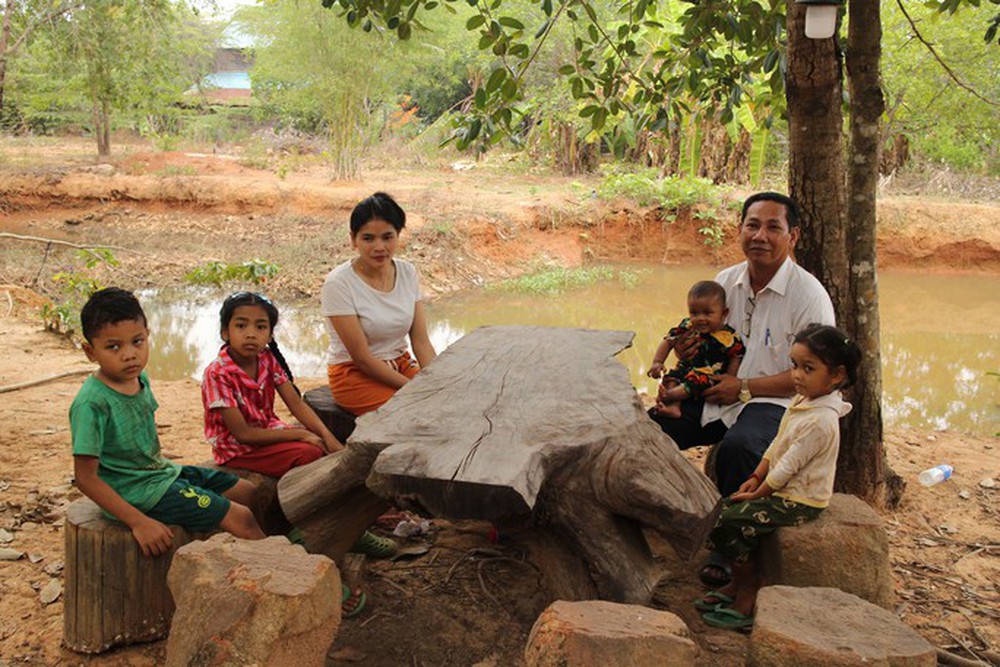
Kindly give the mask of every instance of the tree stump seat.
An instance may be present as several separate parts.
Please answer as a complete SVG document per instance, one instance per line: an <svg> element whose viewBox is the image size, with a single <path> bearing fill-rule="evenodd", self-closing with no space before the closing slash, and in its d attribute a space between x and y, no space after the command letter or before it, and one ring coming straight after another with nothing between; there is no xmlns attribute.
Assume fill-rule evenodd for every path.
<svg viewBox="0 0 1000 667"><path fill-rule="evenodd" d="M284 535L290 530L291 526L281 509L278 499L277 492L278 479L253 471L216 464L213 460L197 464L198 466L220 470L231 473L254 484L257 488L257 506L251 508L258 523L265 534L270 535Z"/></svg>
<svg viewBox="0 0 1000 667"><path fill-rule="evenodd" d="M837 588L886 609L893 608L893 593L888 550L888 537L876 512L856 496L836 493L829 506L816 520L796 527L782 527L762 541L758 558L764 586L783 585L799 587L822 587Z"/></svg>
<svg viewBox="0 0 1000 667"><path fill-rule="evenodd" d="M175 551L195 538L181 527L173 526L173 546L169 552L154 558L144 556L128 527L120 522L106 518L98 506L87 497L72 502L67 509L65 525L65 555L64 642L69 649L82 653L100 653L114 646L157 640L167 636L174 609L174 602L167 585L167 574Z"/></svg>
<svg viewBox="0 0 1000 667"><path fill-rule="evenodd" d="M341 442L346 442L355 429L356 416L338 405L333 399L331 391L327 384L307 391L303 395L303 400L312 408L335 437Z"/></svg>
<svg viewBox="0 0 1000 667"><path fill-rule="evenodd" d="M682 558L691 558L700 548L718 513L719 497L712 483L684 458L675 445L646 414L625 369L613 356L631 344L632 332L514 326L479 328L449 347L377 411L360 416L344 450L287 473L277 484L281 505L290 521L304 532L307 549L337 559L389 502L448 519L486 519L502 526L520 526L517 539L544 574L551 593L560 600L600 599L647 605L662 574L643 535L644 525L662 534Z"/></svg>

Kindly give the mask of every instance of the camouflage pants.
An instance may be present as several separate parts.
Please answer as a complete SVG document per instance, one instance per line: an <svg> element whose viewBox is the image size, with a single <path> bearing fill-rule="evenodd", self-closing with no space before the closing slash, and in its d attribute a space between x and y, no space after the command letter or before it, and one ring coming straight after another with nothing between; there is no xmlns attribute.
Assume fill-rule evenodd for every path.
<svg viewBox="0 0 1000 667"><path fill-rule="evenodd" d="M781 527L797 526L817 518L824 509L813 507L772 495L748 501L733 503L727 500L714 528L708 538L710 549L723 554L736 562L745 562L751 553L757 549L762 538Z"/></svg>

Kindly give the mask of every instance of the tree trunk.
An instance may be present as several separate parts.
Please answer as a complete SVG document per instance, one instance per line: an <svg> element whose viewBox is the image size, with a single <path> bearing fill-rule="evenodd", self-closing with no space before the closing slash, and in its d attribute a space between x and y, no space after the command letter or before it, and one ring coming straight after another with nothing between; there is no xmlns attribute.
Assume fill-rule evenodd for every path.
<svg viewBox="0 0 1000 667"><path fill-rule="evenodd" d="M845 421L838 463L838 489L873 502L896 506L905 483L889 467L882 444L883 431L880 401L882 393L876 255L876 201L879 161L879 121L885 108L879 73L881 29L879 3L871 0L853 0L849 5L850 15L846 64L850 97L850 159L848 166L847 238L853 240L847 248L850 271L850 297L842 325L862 349L864 356L857 383L851 394L853 409Z"/></svg>
<svg viewBox="0 0 1000 667"><path fill-rule="evenodd" d="M837 489L858 495L871 503L896 503L901 486L886 464L882 439L878 304L875 267L875 204L878 158L878 120L883 108L878 69L881 31L878 4L870 0L851 0L850 37L851 140L849 157L850 189L842 153L841 58L837 37L815 41L804 37L804 5L788 2L788 76L786 88L790 130L789 167L789 191L802 207L802 228L795 258L824 284L832 298L839 326L858 342L865 355L858 383L850 398L855 408L845 423L837 474Z"/></svg>
<svg viewBox="0 0 1000 667"><path fill-rule="evenodd" d="M7 0L0 30L0 122L2 122L4 109L5 79L8 60L8 49L10 44L11 22L16 2L15 0Z"/></svg>
<svg viewBox="0 0 1000 667"><path fill-rule="evenodd" d="M110 115L107 102L100 101L95 98L92 105L95 138L97 144L99 161L110 156Z"/></svg>
<svg viewBox="0 0 1000 667"><path fill-rule="evenodd" d="M845 242L845 180L842 141L842 89L841 52L836 38L816 40L804 36L804 5L789 1L787 16L788 46L788 65L786 89L790 133L789 156L789 191L802 208L801 233L795 252L796 260L819 279L829 292L840 323L851 308L847 256Z"/></svg>

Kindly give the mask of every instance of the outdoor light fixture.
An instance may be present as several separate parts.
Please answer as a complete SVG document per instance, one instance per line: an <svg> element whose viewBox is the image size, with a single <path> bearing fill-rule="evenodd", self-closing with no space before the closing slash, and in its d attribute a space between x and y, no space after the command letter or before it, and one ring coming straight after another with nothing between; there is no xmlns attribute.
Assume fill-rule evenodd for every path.
<svg viewBox="0 0 1000 667"><path fill-rule="evenodd" d="M811 39L825 39L833 36L836 28L837 13L842 0L795 0L796 3L806 5L805 24L805 36Z"/></svg>

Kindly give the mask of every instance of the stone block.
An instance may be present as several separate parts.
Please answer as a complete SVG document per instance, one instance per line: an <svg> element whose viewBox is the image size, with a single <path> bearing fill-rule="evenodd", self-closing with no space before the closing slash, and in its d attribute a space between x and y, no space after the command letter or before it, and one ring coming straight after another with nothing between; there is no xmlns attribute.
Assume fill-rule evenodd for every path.
<svg viewBox="0 0 1000 667"><path fill-rule="evenodd" d="M217 666L252 665L282 667L293 664L297 667L322 666L341 622L341 595L340 576L335 564L325 556L307 554L303 548L277 536L258 541L244 540L220 533L206 541L190 543L176 553L168 575L168 583L177 606L167 645L166 666L212 665Z"/></svg>
<svg viewBox="0 0 1000 667"><path fill-rule="evenodd" d="M915 631L899 621L893 613L837 588L772 586L761 589L758 597L747 663L748 667L842 667L863 665L867 667L936 667L936 649Z"/></svg>
<svg viewBox="0 0 1000 667"><path fill-rule="evenodd" d="M781 528L762 542L758 557L764 585L835 587L888 609L892 608L893 592L890 570L888 538L878 514L858 497L845 494L834 494L830 505L816 520L797 527Z"/></svg>
<svg viewBox="0 0 1000 667"><path fill-rule="evenodd" d="M653 667L694 665L698 650L685 623L675 614L640 606L592 600L579 602L556 601L542 612L532 628L525 652L526 667L609 667L617 665L632 667Z"/></svg>

